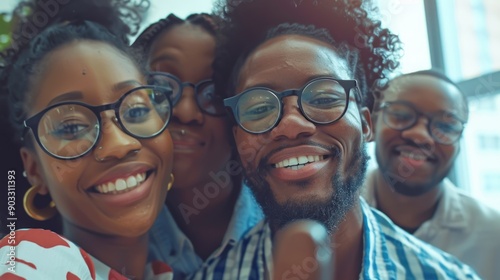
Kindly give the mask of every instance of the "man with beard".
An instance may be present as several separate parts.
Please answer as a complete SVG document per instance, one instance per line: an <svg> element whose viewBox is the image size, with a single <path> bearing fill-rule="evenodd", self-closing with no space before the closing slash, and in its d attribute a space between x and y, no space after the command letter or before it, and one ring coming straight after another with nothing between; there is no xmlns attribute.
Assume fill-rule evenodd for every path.
<svg viewBox="0 0 500 280"><path fill-rule="evenodd" d="M215 79L220 91L227 94L224 103L235 122L232 130L247 182L263 209L266 219L247 233L240 242L203 266L191 279L268 279L273 271L272 254L275 234L288 222L303 219L314 219L326 226L331 238L330 246L336 256L332 264L335 279L478 279L474 272L453 257L429 246L401 230L382 214L370 208L359 196L359 189L363 182L368 158L365 151L365 143L372 140L372 127L369 108L373 106L373 92L388 71L397 67L395 53L399 48L398 38L371 18L360 1L340 0L335 1L259 0L227 0L224 6L222 36L215 64ZM315 256L304 256L303 261L290 267L277 279L307 279L318 267Z"/></svg>
<svg viewBox="0 0 500 280"><path fill-rule="evenodd" d="M468 117L467 100L456 84L439 72L427 70L408 74L395 78L383 92L373 119L378 168L369 173L363 195L369 204L383 212L396 224L416 237L433 245L455 256L475 269L479 275L485 279L497 279L500 274L498 263L500 259L500 213L463 193L446 178L460 150L460 138Z"/></svg>

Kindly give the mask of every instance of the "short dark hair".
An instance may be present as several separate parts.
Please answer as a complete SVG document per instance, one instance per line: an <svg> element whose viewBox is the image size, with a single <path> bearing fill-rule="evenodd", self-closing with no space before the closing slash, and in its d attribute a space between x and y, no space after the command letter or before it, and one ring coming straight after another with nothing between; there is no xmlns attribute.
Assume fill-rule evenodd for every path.
<svg viewBox="0 0 500 280"><path fill-rule="evenodd" d="M234 95L234 80L237 75L242 63L254 48L274 34L300 34L313 37L323 41L328 37L332 45L341 55L345 55L348 62L361 90L364 103L369 109L373 108L374 94L384 87L387 81L386 75L397 67L401 45L398 37L387 29L381 27L381 22L373 19L363 5L362 1L342 0L241 0L228 0L219 4L218 11L222 20L220 37L214 67L215 84L227 96Z"/></svg>
<svg viewBox="0 0 500 280"><path fill-rule="evenodd" d="M394 80L403 77L422 75L431 76L437 78L446 82L454 86L459 92L463 103L466 119L467 121L469 116L469 111L468 100L465 94L458 84L451 80L447 75L440 71L435 69L427 69L425 70L421 70L404 74L397 77L392 80ZM389 81L389 85L390 87L390 83Z"/></svg>

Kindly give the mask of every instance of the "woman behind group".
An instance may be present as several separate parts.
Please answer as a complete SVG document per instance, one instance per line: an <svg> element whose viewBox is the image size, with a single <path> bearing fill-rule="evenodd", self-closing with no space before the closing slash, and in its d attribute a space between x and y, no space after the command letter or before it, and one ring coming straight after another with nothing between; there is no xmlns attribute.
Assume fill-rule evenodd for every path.
<svg viewBox="0 0 500 280"><path fill-rule="evenodd" d="M220 94L214 91L212 76L213 72L212 67L218 30L215 18L207 14L193 14L183 20L171 14L165 18L149 26L134 43L133 47L143 53L152 72L150 76L151 82L170 88L174 107L170 129L174 145L174 173L176 181L166 201L167 206L158 218L151 232L151 246L152 254L172 266L176 277L181 278L195 271L211 256L215 256L240 239L244 232L256 224L262 217L261 211L248 188L242 185L241 178L242 171L234 157L235 152L232 148L231 135L226 122L225 111Z"/></svg>
<svg viewBox="0 0 500 280"><path fill-rule="evenodd" d="M119 15L134 13L138 7L117 1L89 1L72 0L50 8L58 14L48 17L45 2L23 2L17 7L18 15L24 19L12 37L24 40L17 42L17 52L11 53L6 67L1 74L1 83L8 94L13 125L23 139L21 153L27 178L32 186L23 199L28 214L39 220L47 219L57 211L61 214L63 226L62 236L46 230L32 229L13 231L0 241L0 278L11 279L117 279L133 278L148 279L172 279L171 267L161 262L148 262L148 232L163 206L167 191L174 179L171 173L173 164L172 141L169 132L165 129L171 117L171 104L165 89L147 85L143 70L128 52L127 36L131 30ZM33 38L25 38L27 28L35 22L39 23L42 14L51 20ZM36 208L32 202L37 195L49 195L54 202L43 209Z"/></svg>

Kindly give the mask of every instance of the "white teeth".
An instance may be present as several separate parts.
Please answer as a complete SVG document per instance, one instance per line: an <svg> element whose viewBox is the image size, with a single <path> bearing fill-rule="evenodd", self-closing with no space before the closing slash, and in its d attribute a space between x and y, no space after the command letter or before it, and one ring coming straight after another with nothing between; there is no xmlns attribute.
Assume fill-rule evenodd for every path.
<svg viewBox="0 0 500 280"><path fill-rule="evenodd" d="M116 190L119 191L123 190L127 188L127 184L125 180L121 179L118 179L115 184L116 186Z"/></svg>
<svg viewBox="0 0 500 280"><path fill-rule="evenodd" d="M136 187L144 181L146 177L146 173L138 173L140 174L133 175L126 178L122 178L118 179L113 182L104 183L95 187L96 191L100 193L104 193L117 192Z"/></svg>
<svg viewBox="0 0 500 280"><path fill-rule="evenodd" d="M111 192L116 190L115 184L111 182L107 184L108 188L108 192Z"/></svg>
<svg viewBox="0 0 500 280"><path fill-rule="evenodd" d="M406 151L402 151L401 153L400 151L401 156L407 157L412 159L414 160L421 161L426 159L426 156L419 153L410 152Z"/></svg>
<svg viewBox="0 0 500 280"><path fill-rule="evenodd" d="M298 162L299 164L303 164L308 163L308 157L306 156L302 156L298 157Z"/></svg>
<svg viewBox="0 0 500 280"><path fill-rule="evenodd" d="M131 177L127 178L127 182L126 180L127 186L128 188L137 186L137 181L135 176L129 176Z"/></svg>
<svg viewBox="0 0 500 280"><path fill-rule="evenodd" d="M314 155L316 156L310 155L306 156L302 156L294 157L287 159L286 159L275 164L274 165L275 168L285 168L283 167L290 168L296 170L301 168L305 166L305 164L313 162L316 162L324 159L324 156Z"/></svg>

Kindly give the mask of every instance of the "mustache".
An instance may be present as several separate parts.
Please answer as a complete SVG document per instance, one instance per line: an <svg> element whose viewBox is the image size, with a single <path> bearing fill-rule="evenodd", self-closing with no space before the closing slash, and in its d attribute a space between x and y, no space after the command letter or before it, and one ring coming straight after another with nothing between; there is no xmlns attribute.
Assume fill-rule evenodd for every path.
<svg viewBox="0 0 500 280"><path fill-rule="evenodd" d="M300 143L288 144L283 144L273 149L266 155L260 160L255 171L265 176L270 171L272 167L268 163L270 158L275 154L287 148L297 147L295 146L302 145L317 146L329 151L329 157L338 157L341 155L339 147L332 145L325 145L309 140L308 141L304 141Z"/></svg>

